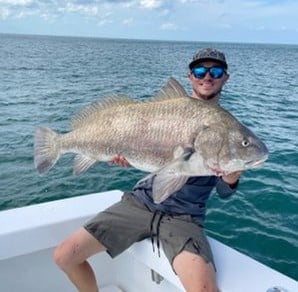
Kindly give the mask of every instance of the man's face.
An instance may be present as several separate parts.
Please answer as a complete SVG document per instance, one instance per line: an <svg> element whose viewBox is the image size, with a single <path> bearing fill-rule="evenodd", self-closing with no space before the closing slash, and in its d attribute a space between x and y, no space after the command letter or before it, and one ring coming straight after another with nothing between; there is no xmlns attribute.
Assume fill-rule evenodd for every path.
<svg viewBox="0 0 298 292"><path fill-rule="evenodd" d="M196 78L194 73L190 72L189 75L189 79L192 86L193 92L192 97L211 101L217 104L221 90L226 81L228 80L229 76L226 72L219 78L213 78L210 74L210 72L207 72L205 76L201 78ZM210 61L205 61L196 66L196 67L200 67L202 66L208 68L210 68L214 66L220 67L220 64L216 62Z"/></svg>

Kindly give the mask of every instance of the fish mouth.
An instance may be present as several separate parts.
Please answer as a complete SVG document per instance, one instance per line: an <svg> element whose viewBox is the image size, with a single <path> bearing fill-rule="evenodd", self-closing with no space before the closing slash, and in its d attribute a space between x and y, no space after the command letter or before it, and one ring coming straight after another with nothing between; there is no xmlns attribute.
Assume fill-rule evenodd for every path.
<svg viewBox="0 0 298 292"><path fill-rule="evenodd" d="M267 159L268 156L265 157L256 161L254 160L249 161L245 163L245 168L257 168L261 166Z"/></svg>
<svg viewBox="0 0 298 292"><path fill-rule="evenodd" d="M226 175L233 172L238 171L261 167L263 163L267 160L268 156L269 155L265 155L260 158L256 160L257 159L253 159L246 161L236 161L235 165L233 165L233 163L227 167L222 167L218 164L216 164L208 167L211 170L212 174L217 176Z"/></svg>

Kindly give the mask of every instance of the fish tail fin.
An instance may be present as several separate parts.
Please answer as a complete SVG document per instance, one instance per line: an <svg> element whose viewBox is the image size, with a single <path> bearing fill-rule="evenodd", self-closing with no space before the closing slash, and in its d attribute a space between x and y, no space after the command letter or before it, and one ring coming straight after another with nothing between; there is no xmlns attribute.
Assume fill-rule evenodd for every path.
<svg viewBox="0 0 298 292"><path fill-rule="evenodd" d="M58 146L57 140L59 135L50 129L43 127L37 127L35 132L34 143L34 164L39 174L42 174L46 172L51 169L59 158L60 154L60 150Z"/></svg>

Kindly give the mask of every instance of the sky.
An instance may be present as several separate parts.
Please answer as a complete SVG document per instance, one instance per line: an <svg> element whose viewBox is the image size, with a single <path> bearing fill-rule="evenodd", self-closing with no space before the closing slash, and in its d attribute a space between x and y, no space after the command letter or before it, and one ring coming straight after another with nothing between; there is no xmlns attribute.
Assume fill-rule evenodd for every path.
<svg viewBox="0 0 298 292"><path fill-rule="evenodd" d="M116 38L167 40L231 42L246 43L275 43L298 44L298 0L47 0L0 0L0 33L34 34Z"/></svg>

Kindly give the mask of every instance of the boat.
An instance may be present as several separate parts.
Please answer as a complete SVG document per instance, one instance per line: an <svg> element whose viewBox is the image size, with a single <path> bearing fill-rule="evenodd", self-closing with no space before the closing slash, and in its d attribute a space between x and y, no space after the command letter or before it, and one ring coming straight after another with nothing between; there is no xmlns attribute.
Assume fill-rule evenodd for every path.
<svg viewBox="0 0 298 292"><path fill-rule="evenodd" d="M118 190L85 195L28 206L0 211L0 292L17 292L21 291L30 292L70 292L75 290L67 278L54 263L52 256L54 247L66 237L98 212L106 208L120 199L122 192ZM184 291L182 285L172 269L162 250L160 256L152 248L151 240L144 240L136 243L123 253L112 260L105 252L91 257L90 262L95 271L100 287L101 292L179 292ZM208 237L214 256L217 269L217 282L221 292L298 292L298 287L297 281L227 246L212 238Z"/></svg>

